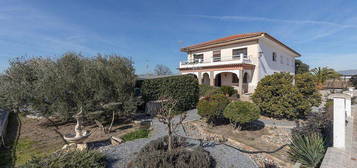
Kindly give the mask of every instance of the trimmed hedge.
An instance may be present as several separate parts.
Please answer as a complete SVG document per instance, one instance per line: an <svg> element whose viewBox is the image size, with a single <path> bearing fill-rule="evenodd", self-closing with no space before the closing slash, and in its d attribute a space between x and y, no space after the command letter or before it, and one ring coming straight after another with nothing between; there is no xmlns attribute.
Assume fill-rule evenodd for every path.
<svg viewBox="0 0 357 168"><path fill-rule="evenodd" d="M178 102L176 107L178 111L184 111L189 110L195 108L199 98L199 89L198 80L192 75L178 75L180 76L175 76L160 78L143 80L142 85L142 95L145 102L156 100L158 100L160 96L167 96L177 100Z"/></svg>
<svg viewBox="0 0 357 168"><path fill-rule="evenodd" d="M238 101L236 102L232 102L225 108L224 113L223 112L225 118L229 119L231 123L235 124L236 127L238 123L240 125L248 123L258 119L260 114L260 110L258 106L253 103L247 102Z"/></svg>
<svg viewBox="0 0 357 168"><path fill-rule="evenodd" d="M230 102L228 98L225 95L221 94L217 94L207 97L206 97L200 100L197 106L197 110L199 115L208 119L208 123L212 123L217 119L223 118L223 112L226 107Z"/></svg>

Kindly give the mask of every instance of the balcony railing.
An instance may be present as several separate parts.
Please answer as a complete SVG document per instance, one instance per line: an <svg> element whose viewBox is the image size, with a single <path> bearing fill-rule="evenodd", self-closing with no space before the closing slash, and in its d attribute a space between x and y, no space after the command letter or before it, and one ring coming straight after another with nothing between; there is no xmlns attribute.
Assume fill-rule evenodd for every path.
<svg viewBox="0 0 357 168"><path fill-rule="evenodd" d="M222 57L214 57L207 59L190 59L187 61L182 61L180 62L180 66L185 65L194 65L215 63L224 62L241 63L251 63L250 59L249 57L251 56L240 54L242 55L237 55Z"/></svg>

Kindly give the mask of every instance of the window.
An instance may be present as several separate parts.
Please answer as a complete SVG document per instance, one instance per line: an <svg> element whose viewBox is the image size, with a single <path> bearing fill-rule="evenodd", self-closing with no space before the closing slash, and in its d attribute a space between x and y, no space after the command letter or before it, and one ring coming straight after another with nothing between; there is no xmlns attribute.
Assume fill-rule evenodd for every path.
<svg viewBox="0 0 357 168"><path fill-rule="evenodd" d="M288 66L290 63L289 64L290 60L289 58L286 58L286 62Z"/></svg>
<svg viewBox="0 0 357 168"><path fill-rule="evenodd" d="M221 51L219 50L215 50L217 51L213 51L213 62L217 62L221 61Z"/></svg>
<svg viewBox="0 0 357 168"><path fill-rule="evenodd" d="M284 64L283 56L280 56L280 63L283 64Z"/></svg>
<svg viewBox="0 0 357 168"><path fill-rule="evenodd" d="M247 58L247 48L243 48L239 49L233 49L232 52L232 58L235 58L240 59L241 57L246 58Z"/></svg>
<svg viewBox="0 0 357 168"><path fill-rule="evenodd" d="M239 80L236 74L233 73L232 76L232 83L239 83Z"/></svg>
<svg viewBox="0 0 357 168"><path fill-rule="evenodd" d="M204 62L203 61L203 54L195 54L193 55L194 59L194 63Z"/></svg>
<svg viewBox="0 0 357 168"><path fill-rule="evenodd" d="M277 60L277 56L275 52L273 52L272 55L272 59L275 63Z"/></svg>

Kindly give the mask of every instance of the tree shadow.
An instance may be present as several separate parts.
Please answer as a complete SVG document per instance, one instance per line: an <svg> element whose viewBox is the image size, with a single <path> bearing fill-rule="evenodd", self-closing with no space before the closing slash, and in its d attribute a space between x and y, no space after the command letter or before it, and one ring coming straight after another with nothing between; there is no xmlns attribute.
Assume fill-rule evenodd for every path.
<svg viewBox="0 0 357 168"><path fill-rule="evenodd" d="M242 130L249 131L257 131L262 129L266 126L265 125L262 121L256 120L250 123L244 124L242 128Z"/></svg>
<svg viewBox="0 0 357 168"><path fill-rule="evenodd" d="M10 112L9 116L8 121L6 136L4 139L5 146L0 148L1 153L0 154L0 167L6 167L4 168L11 167L15 167L16 155L16 147L20 136L21 122L21 121L17 113Z"/></svg>

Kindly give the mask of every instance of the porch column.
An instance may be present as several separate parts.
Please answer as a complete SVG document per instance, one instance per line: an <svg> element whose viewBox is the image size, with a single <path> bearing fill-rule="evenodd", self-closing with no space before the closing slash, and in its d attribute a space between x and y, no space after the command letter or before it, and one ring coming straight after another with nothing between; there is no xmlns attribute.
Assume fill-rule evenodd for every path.
<svg viewBox="0 0 357 168"><path fill-rule="evenodd" d="M210 86L215 86L215 78L214 73L215 72L211 71L209 76L210 80Z"/></svg>
<svg viewBox="0 0 357 168"><path fill-rule="evenodd" d="M202 83L202 76L201 72L198 72L197 78L198 80L199 85L203 84Z"/></svg>
<svg viewBox="0 0 357 168"><path fill-rule="evenodd" d="M244 91L243 93L243 70L239 70L239 77L238 75L239 81L239 94L242 95L243 95Z"/></svg>

